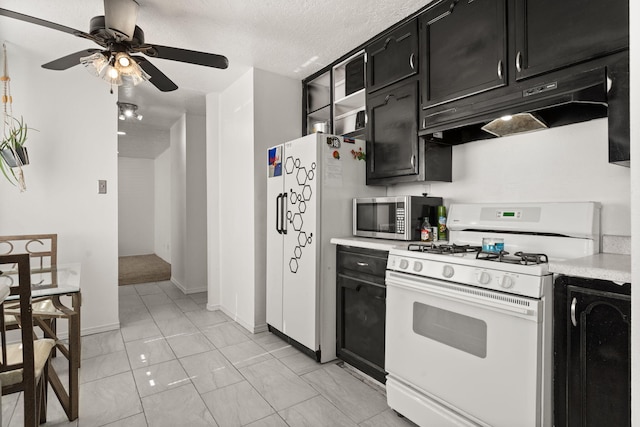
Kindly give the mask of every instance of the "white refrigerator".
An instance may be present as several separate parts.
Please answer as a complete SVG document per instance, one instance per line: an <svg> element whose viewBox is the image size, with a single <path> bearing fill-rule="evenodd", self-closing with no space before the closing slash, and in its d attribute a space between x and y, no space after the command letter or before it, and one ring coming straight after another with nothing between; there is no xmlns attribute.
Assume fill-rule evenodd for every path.
<svg viewBox="0 0 640 427"><path fill-rule="evenodd" d="M267 247L266 318L270 330L322 363L336 358L336 247L329 242L331 238L352 235L352 198L385 195L386 188L365 186L365 141L345 139L338 136L316 133L268 149L269 164L267 175Z"/></svg>

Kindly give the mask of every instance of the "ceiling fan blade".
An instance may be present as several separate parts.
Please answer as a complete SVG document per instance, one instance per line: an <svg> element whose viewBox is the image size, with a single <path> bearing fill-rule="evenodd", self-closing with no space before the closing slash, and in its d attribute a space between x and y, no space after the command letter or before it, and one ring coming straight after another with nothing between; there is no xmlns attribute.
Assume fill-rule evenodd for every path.
<svg viewBox="0 0 640 427"><path fill-rule="evenodd" d="M87 56L100 51L99 49L85 49L57 59L48 63L42 65L43 68L53 70L65 70L74 66L80 64L80 58Z"/></svg>
<svg viewBox="0 0 640 427"><path fill-rule="evenodd" d="M211 67L223 69L227 68L229 64L228 60L225 56L214 54L190 50L157 45L146 45L151 48L144 50L140 50L148 56L188 63Z"/></svg>
<svg viewBox="0 0 640 427"><path fill-rule="evenodd" d="M55 23L23 14L9 10L0 8L0 16L5 16L22 21L39 25L56 30L68 33L74 35L80 35L89 36L88 34L82 31L78 30Z"/></svg>
<svg viewBox="0 0 640 427"><path fill-rule="evenodd" d="M151 76L149 81L161 91L166 92L175 90L179 87L172 81L163 73L146 59L147 58L137 56L133 57L133 59L137 61L140 66L145 72Z"/></svg>

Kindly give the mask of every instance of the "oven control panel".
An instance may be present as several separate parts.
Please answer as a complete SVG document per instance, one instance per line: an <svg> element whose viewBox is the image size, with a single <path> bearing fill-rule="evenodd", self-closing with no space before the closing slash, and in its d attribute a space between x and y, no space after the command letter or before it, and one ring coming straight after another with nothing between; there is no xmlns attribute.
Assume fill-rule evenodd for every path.
<svg viewBox="0 0 640 427"><path fill-rule="evenodd" d="M547 272L541 271L534 266L511 266L515 271L508 271L504 264L495 263L490 261L465 261L465 257L445 256L440 255L435 259L423 259L424 255L414 257L410 256L401 256L390 253L387 265L387 270L400 272L421 277L426 280L433 279L459 284L469 285L497 291L507 292L512 294L537 298L542 296L542 282L552 276ZM498 266L494 268L484 267L485 265ZM419 284L423 281L418 279Z"/></svg>

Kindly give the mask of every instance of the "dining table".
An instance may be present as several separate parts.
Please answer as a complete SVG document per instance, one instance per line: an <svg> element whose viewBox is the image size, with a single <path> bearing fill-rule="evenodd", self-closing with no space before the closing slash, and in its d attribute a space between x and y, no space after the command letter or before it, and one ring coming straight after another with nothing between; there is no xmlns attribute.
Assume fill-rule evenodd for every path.
<svg viewBox="0 0 640 427"><path fill-rule="evenodd" d="M68 361L68 383L66 388L52 363L48 371L48 379L67 416L70 421L77 419L79 410L79 372L81 355L80 314L82 300L80 285L81 263L70 263L43 267L39 266L31 269L31 281L33 316L33 325L41 330L44 337L55 339L54 357L57 349ZM0 273L0 284L4 283L10 286L17 283L17 271L10 270ZM63 319L68 321L68 335L66 340L58 334L57 319ZM6 298L9 302L18 296ZM4 314L11 314L11 310L7 309Z"/></svg>

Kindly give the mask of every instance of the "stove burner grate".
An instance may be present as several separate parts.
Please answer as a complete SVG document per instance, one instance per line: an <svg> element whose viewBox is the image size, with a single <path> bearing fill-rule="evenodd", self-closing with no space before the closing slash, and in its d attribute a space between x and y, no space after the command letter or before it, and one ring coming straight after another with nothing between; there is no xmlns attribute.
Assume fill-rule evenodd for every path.
<svg viewBox="0 0 640 427"><path fill-rule="evenodd" d="M442 254L448 255L451 254L457 254L473 252L479 252L482 248L479 246L465 245L447 244L437 245L432 243L430 244L410 244L407 249L410 251L425 252L423 253Z"/></svg>
<svg viewBox="0 0 640 427"><path fill-rule="evenodd" d="M476 259L487 260L491 261L525 265L534 265L548 263L548 258L546 254L527 253L519 251L510 256L508 251L500 251L499 253L479 251L476 256Z"/></svg>

